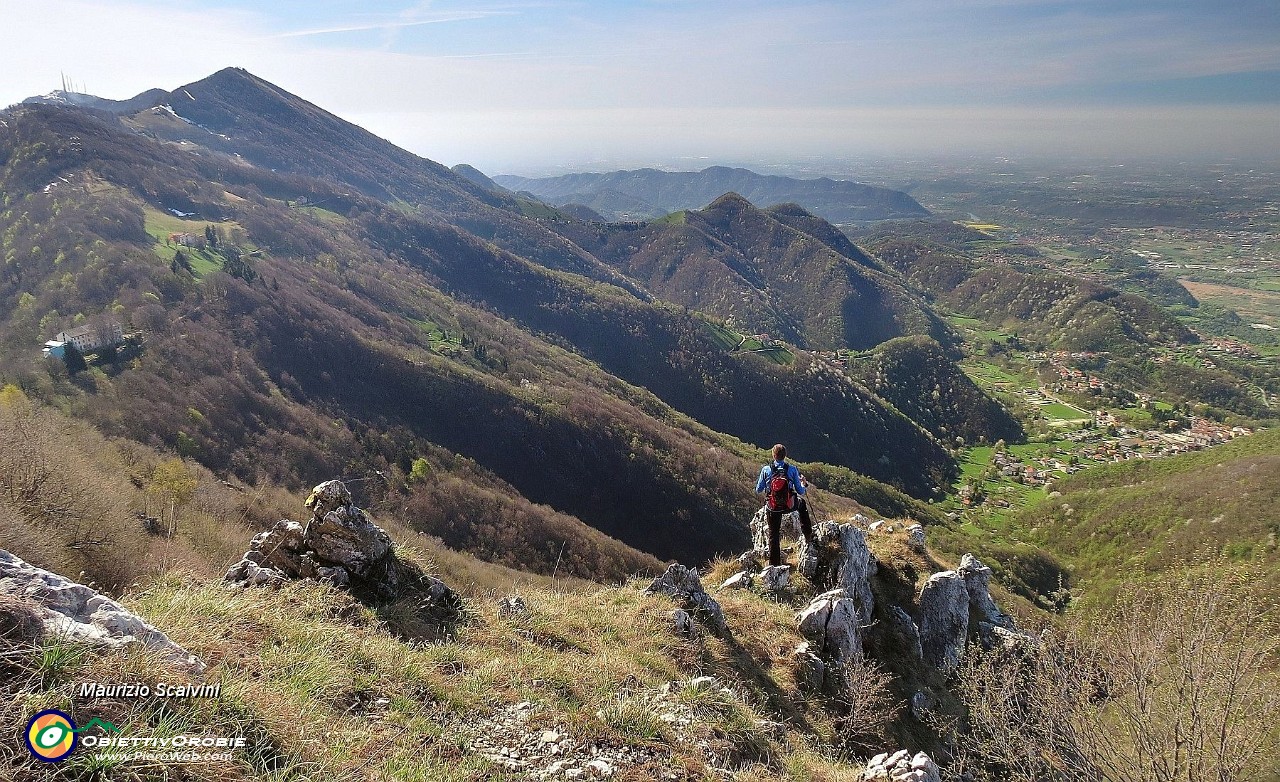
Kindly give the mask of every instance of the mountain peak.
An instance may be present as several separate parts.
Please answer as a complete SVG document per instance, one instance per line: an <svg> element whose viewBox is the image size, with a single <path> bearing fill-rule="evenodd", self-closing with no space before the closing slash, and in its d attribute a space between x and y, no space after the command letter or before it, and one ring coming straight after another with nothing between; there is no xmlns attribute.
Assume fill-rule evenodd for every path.
<svg viewBox="0 0 1280 782"><path fill-rule="evenodd" d="M258 86L275 86L241 67L230 66L222 69L188 86L193 86L199 84L252 84Z"/></svg>
<svg viewBox="0 0 1280 782"><path fill-rule="evenodd" d="M756 208L748 199L733 191L725 193L713 201L707 206L705 211L728 211L739 212L749 210L755 210Z"/></svg>

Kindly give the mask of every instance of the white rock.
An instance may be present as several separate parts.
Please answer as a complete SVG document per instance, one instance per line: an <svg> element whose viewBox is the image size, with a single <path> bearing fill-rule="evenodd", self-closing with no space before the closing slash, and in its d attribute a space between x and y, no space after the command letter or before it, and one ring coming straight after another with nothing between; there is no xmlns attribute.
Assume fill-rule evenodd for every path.
<svg viewBox="0 0 1280 782"><path fill-rule="evenodd" d="M969 594L963 577L954 571L944 571L932 575L922 589L919 600L920 606L920 637L923 655L926 662L943 671L949 673L957 667L966 647L969 615Z"/></svg>
<svg viewBox="0 0 1280 782"><path fill-rule="evenodd" d="M716 633L720 635L727 631L727 623L721 606L704 589L696 570L684 566L674 562L662 576L655 579L645 591L649 593L665 594L679 601L684 609L690 612Z"/></svg>
<svg viewBox="0 0 1280 782"><path fill-rule="evenodd" d="M839 588L855 601L859 617L863 624L870 623L874 607L874 599L870 586L870 580L877 572L877 562L867 546L865 534L854 524L839 524L828 521L815 525L813 547L801 543L801 563L810 554L817 557L818 562L814 569L821 580L821 586L828 589Z"/></svg>
<svg viewBox="0 0 1280 782"><path fill-rule="evenodd" d="M838 663L844 663L862 655L861 631L857 609L854 601L841 590L831 590L815 598L798 616L798 630L812 645L813 650L823 658Z"/></svg>
<svg viewBox="0 0 1280 782"><path fill-rule="evenodd" d="M688 684L690 688L696 691L704 691L714 689L719 686L718 680L712 676L699 676L691 679Z"/></svg>
<svg viewBox="0 0 1280 782"><path fill-rule="evenodd" d="M175 665L198 673L204 670L203 662L169 639L164 633L118 603L90 588L59 575L30 564L6 551L0 549L0 593L13 595L30 601L39 612L47 634L103 647L119 648L136 643L158 652Z"/></svg>
<svg viewBox="0 0 1280 782"><path fill-rule="evenodd" d="M765 568L760 574L761 588L767 593L778 593L789 587L790 579L789 573L792 568L788 565L779 565Z"/></svg>
<svg viewBox="0 0 1280 782"><path fill-rule="evenodd" d="M992 569L982 564L973 554L967 553L962 557L959 573L963 576L968 595L970 606L981 620L1008 630L1016 629L1012 618L1000 610L990 595L989 586Z"/></svg>

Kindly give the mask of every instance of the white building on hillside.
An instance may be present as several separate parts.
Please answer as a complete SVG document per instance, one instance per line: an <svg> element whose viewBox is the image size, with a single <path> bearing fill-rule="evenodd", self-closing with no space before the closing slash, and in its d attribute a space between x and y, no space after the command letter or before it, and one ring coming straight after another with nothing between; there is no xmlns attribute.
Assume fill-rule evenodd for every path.
<svg viewBox="0 0 1280 782"><path fill-rule="evenodd" d="M101 348L120 344L123 340L122 328L119 323L106 323L86 325L58 333L51 342L55 343L72 344L83 354L92 352ZM46 346L52 346L49 342Z"/></svg>

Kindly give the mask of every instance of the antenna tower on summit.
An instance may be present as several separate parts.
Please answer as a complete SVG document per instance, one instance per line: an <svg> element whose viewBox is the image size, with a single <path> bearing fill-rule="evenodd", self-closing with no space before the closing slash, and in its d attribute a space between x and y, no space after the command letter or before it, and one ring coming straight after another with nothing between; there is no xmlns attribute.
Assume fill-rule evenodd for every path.
<svg viewBox="0 0 1280 782"><path fill-rule="evenodd" d="M84 94L85 87L82 83L78 88L73 79L69 78L64 72L60 71L62 86L62 91L66 93L71 93Z"/></svg>

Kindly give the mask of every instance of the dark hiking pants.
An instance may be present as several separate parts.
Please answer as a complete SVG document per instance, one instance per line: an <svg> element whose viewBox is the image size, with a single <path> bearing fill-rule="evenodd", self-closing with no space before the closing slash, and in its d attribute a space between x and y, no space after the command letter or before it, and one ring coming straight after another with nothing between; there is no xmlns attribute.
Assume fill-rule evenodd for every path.
<svg viewBox="0 0 1280 782"><path fill-rule="evenodd" d="M782 517L786 514L781 511L770 511L768 515L769 535L769 558L771 566L781 565L780 539ZM812 541L813 535L811 519L806 499L802 496L798 498L797 508L799 515L803 535L807 541Z"/></svg>

